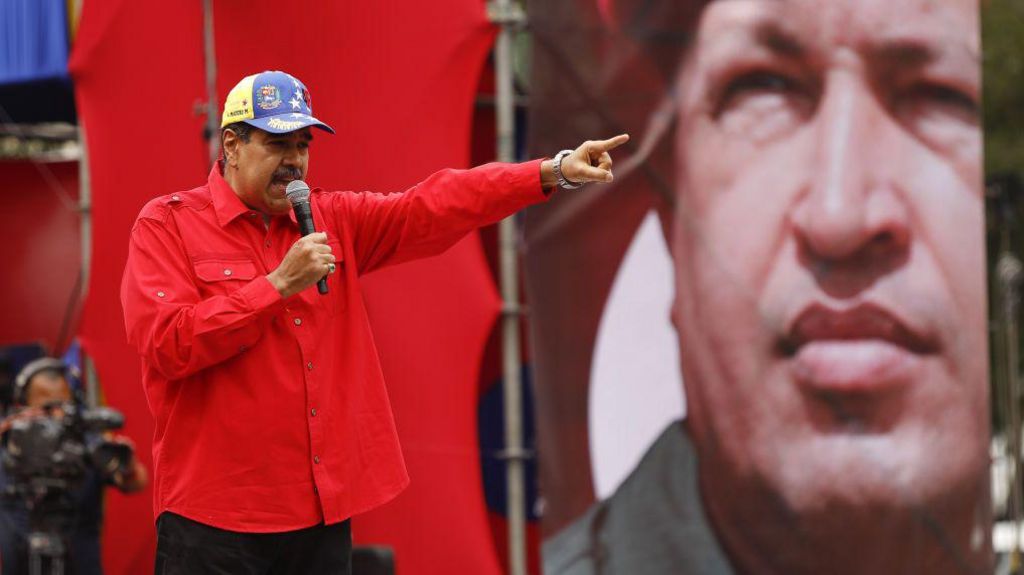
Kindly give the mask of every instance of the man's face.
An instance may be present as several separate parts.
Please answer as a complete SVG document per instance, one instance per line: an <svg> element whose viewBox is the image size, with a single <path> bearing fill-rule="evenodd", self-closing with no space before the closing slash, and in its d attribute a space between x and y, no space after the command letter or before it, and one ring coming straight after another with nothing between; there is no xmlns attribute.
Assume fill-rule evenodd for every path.
<svg viewBox="0 0 1024 575"><path fill-rule="evenodd" d="M309 128L283 134L275 134L257 129L252 130L249 142L242 142L236 138L226 137L224 143L228 170L234 170L229 179L233 189L246 205L255 210L270 215L282 215L290 212L291 206L285 194L287 184L291 181L305 178L308 169L309 147L312 137Z"/></svg>
<svg viewBox="0 0 1024 575"><path fill-rule="evenodd" d="M677 262L676 320L680 331L690 428L700 449L703 477L774 495L783 507L800 514L927 502L976 487L987 466L987 354L977 5L975 1L893 0L734 0L709 3L680 81L682 92L677 140L679 201L674 256Z"/></svg>
<svg viewBox="0 0 1024 575"><path fill-rule="evenodd" d="M46 408L70 402L72 398L69 386L64 377L60 375L44 371L34 376L28 385L26 396L26 406L32 408ZM60 416L63 412L55 415Z"/></svg>

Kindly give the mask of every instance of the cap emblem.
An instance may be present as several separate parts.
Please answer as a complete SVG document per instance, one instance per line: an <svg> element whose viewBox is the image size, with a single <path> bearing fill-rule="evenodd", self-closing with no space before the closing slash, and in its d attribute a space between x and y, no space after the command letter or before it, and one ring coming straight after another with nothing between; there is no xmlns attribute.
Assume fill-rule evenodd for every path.
<svg viewBox="0 0 1024 575"><path fill-rule="evenodd" d="M262 110L272 110L278 108L282 102L277 86L270 83L259 88L256 94L256 103Z"/></svg>

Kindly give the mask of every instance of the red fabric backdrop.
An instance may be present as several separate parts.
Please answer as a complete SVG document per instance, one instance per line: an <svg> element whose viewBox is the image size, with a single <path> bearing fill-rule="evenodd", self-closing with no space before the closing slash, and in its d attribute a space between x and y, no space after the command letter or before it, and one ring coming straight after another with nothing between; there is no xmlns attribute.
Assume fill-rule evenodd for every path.
<svg viewBox="0 0 1024 575"><path fill-rule="evenodd" d="M312 151L309 182L328 188L391 190L403 188L441 167L466 165L474 88L493 33L479 0L290 3L215 1L218 101L241 76L265 69L284 69L300 77L311 89L316 114L338 130L338 136L318 135ZM208 168L202 132L204 120L195 110L204 97L201 3L145 3L126 0L86 1L71 64L79 110L87 135L94 200L94 263L80 336L96 361L107 400L128 414L127 433L137 442L147 464L152 425L138 379L138 360L125 342L118 292L128 232L138 210L148 198L201 183ZM481 488L475 421L477 368L487 333L500 305L475 235L438 258L389 269L367 277L364 285L413 485L393 503L353 521L356 541L394 546L400 574L500 572L489 536ZM154 546L150 496L113 496L109 500L104 559L111 575L150 571Z"/></svg>
<svg viewBox="0 0 1024 575"><path fill-rule="evenodd" d="M74 324L64 325L69 305L72 312L68 320L75 320L78 303L76 284L81 262L79 215L77 209L79 180L77 162L48 163L37 166L29 162L2 162L0 166L5 184L4 209L0 211L0 227L5 237L0 248L0 261L4 262L4 281L0 282L0 346L41 341L50 351L63 352L55 347L67 344L67 338L71 335Z"/></svg>

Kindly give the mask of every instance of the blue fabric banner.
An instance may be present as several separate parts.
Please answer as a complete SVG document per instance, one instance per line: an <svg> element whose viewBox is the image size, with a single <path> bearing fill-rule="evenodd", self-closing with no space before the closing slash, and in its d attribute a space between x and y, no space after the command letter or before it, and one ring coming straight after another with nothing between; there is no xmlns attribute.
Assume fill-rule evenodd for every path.
<svg viewBox="0 0 1024 575"><path fill-rule="evenodd" d="M67 31L67 8L64 0L1 0L0 5L0 85L47 79L67 77L68 38Z"/></svg>

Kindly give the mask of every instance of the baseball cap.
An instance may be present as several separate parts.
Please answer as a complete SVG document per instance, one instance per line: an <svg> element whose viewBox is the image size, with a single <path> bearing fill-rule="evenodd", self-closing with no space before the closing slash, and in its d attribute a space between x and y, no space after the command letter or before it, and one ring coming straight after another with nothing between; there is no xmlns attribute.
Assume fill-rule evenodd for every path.
<svg viewBox="0 0 1024 575"><path fill-rule="evenodd" d="M310 126L315 126L331 133L335 133L331 127L312 116L311 99L309 92L301 81L287 73L279 71L265 71L244 78L230 91L225 101L221 127L240 121L269 132L278 134L294 131Z"/></svg>

